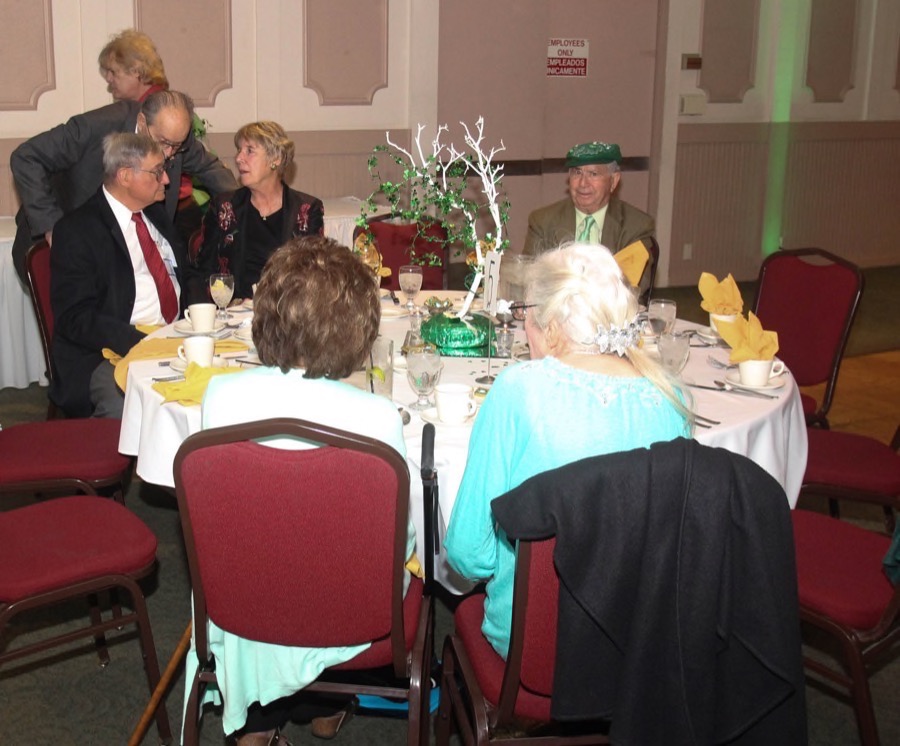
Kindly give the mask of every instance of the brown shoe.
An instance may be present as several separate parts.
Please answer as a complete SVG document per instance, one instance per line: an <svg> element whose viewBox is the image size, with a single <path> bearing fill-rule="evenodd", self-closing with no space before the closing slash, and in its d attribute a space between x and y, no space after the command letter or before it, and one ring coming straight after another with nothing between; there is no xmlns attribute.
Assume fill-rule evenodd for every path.
<svg viewBox="0 0 900 746"><path fill-rule="evenodd" d="M352 718L356 710L359 703L358 699L354 697L345 707L333 715L313 718L311 722L311 731L312 735L318 738L328 740L333 739L338 733L342 726Z"/></svg>

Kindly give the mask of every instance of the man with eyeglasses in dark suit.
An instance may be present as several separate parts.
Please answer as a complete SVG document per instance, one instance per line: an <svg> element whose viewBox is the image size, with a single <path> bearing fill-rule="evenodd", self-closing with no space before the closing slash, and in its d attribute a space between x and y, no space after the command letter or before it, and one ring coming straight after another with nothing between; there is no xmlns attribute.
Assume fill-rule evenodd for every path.
<svg viewBox="0 0 900 746"><path fill-rule="evenodd" d="M164 149L148 136L129 133L112 133L103 139L103 185L84 204L61 219L54 228L54 242L50 252L51 285L50 296L55 324L50 354L54 372L49 396L69 416L121 417L124 399L113 378L114 368L102 353L106 347L122 357L145 336L139 327L161 325L174 321L187 303L205 299L205 288L188 262L186 249L162 204L169 182Z"/></svg>

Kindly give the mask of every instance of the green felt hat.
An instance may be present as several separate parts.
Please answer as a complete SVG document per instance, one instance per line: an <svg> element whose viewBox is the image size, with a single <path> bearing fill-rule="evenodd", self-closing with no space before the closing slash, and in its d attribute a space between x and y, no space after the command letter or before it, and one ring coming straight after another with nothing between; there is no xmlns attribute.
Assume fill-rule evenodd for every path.
<svg viewBox="0 0 900 746"><path fill-rule="evenodd" d="M621 163L622 156L619 146L614 143L590 142L577 145L568 151L565 162L567 168L580 167L591 164L607 164L612 162Z"/></svg>

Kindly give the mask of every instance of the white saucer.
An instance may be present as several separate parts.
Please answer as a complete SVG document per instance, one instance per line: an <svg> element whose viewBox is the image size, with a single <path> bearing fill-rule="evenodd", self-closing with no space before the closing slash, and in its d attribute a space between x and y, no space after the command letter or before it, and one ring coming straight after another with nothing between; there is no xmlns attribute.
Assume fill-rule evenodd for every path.
<svg viewBox="0 0 900 746"><path fill-rule="evenodd" d="M706 326L707 327L701 327L696 330L696 336L709 345L718 345L723 342L723 338L714 330L710 327Z"/></svg>
<svg viewBox="0 0 900 746"><path fill-rule="evenodd" d="M381 314L383 318L399 318L407 316L408 312L405 307L392 304L382 306Z"/></svg>
<svg viewBox="0 0 900 746"><path fill-rule="evenodd" d="M234 337L242 341L248 342L252 343L252 331L251 327L241 327L234 331Z"/></svg>
<svg viewBox="0 0 900 746"><path fill-rule="evenodd" d="M187 363L180 358L176 358L171 361L169 366L171 370L175 371L177 373L182 373L186 371ZM218 368L227 367L229 362L228 359L215 356L213 359L213 363L212 367Z"/></svg>
<svg viewBox="0 0 900 746"><path fill-rule="evenodd" d="M518 361L530 361L531 359L530 349L527 344L517 345L515 343L512 352L512 358Z"/></svg>
<svg viewBox="0 0 900 746"><path fill-rule="evenodd" d="M766 385L758 386L753 386L741 383L739 371L727 371L725 375L726 381L735 388L756 391L767 391L776 390L784 386L785 382L783 374L771 377Z"/></svg>
<svg viewBox="0 0 900 746"><path fill-rule="evenodd" d="M221 332L226 328L226 323L219 320L215 320L214 329L202 332L194 331L190 321L185 319L174 322L174 331L184 336L196 336L205 335L210 336L215 335Z"/></svg>
<svg viewBox="0 0 900 746"><path fill-rule="evenodd" d="M438 426L449 427L467 427L475 416L475 412L460 423L446 423L439 419L436 407L434 407L421 411L417 412L424 421Z"/></svg>

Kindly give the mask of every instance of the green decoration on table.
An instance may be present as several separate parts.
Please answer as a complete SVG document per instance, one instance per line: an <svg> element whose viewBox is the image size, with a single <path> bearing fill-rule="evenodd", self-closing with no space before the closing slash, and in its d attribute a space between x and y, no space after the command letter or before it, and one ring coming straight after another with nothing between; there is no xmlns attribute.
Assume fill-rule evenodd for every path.
<svg viewBox="0 0 900 746"><path fill-rule="evenodd" d="M433 316L422 323L421 333L425 341L436 346L442 356L459 357L486 357L488 353L488 341L493 338L493 325L489 319L480 315L471 315L461 319L456 314L444 313Z"/></svg>

